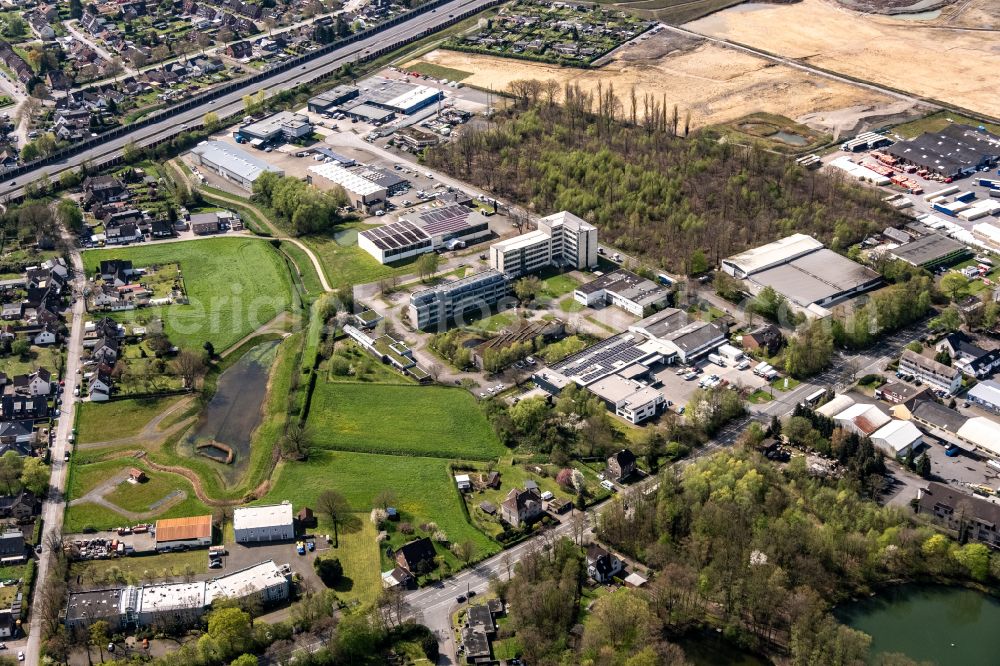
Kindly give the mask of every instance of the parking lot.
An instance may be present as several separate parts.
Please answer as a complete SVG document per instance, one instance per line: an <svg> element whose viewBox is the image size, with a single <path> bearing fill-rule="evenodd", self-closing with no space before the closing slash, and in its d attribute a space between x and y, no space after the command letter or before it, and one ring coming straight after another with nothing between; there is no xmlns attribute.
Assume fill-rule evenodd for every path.
<svg viewBox="0 0 1000 666"><path fill-rule="evenodd" d="M696 377L688 380L682 375L678 375L682 367L690 367L676 365L666 366L655 372L653 377L662 383L661 391L666 399L674 403L671 409L676 410L686 405L702 380L712 375L716 375L721 380L725 380L730 385L746 389L751 392L767 386L766 380L753 374L752 369L740 370L733 364L728 364L724 367L705 361L700 361L696 366L699 371Z"/></svg>
<svg viewBox="0 0 1000 666"><path fill-rule="evenodd" d="M227 553L222 558L222 567L209 570L209 577L215 577L240 570L271 559L278 565L288 564L301 579L304 591L313 591L325 588L314 569L313 562L316 557L330 548L325 538L318 537L314 541L317 550L300 555L296 551L296 541L290 541L254 544L226 544Z"/></svg>

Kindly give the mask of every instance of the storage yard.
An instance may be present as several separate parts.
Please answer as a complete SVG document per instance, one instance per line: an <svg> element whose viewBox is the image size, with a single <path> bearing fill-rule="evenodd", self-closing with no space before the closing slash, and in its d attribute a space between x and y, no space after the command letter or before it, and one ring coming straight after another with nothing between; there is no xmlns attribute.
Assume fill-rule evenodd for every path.
<svg viewBox="0 0 1000 666"><path fill-rule="evenodd" d="M805 63L993 116L1000 116L1000 97L996 93L996 72L1000 62L1000 33L988 30L965 31L942 29L937 20L921 21L912 18L857 14L825 0L806 0L795 4L742 4L685 25L696 32L758 48L782 56L799 59ZM991 5L995 22L996 2L977 2L975 11L986 11L986 5Z"/></svg>
<svg viewBox="0 0 1000 666"><path fill-rule="evenodd" d="M658 100L665 97L669 105L676 103L682 116L690 110L692 128L736 120L757 112L779 114L807 124L813 128L842 135L850 132L867 118L881 125L886 118L905 118L914 113L913 105L884 95L816 76L745 53L731 50L663 30L656 34L646 35L614 52L603 67L586 70L560 67L553 65L438 49L407 65L423 62L474 73L462 81L468 85L504 91L512 81L523 79L555 80L561 89L565 83L574 83L595 94L598 84L613 85L626 109L630 91L634 86L641 106L643 94L650 94Z"/></svg>

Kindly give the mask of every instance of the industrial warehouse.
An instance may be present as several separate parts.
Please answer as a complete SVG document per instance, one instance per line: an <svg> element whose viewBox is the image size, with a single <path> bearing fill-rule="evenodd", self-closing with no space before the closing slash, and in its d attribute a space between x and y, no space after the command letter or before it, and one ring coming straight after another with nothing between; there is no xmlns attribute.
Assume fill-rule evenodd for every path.
<svg viewBox="0 0 1000 666"><path fill-rule="evenodd" d="M182 582L120 587L70 593L65 614L65 625L71 632L85 629L95 622L105 620L114 633L130 628L149 627L165 629L171 627L183 627L195 621L212 606L213 602L224 599L241 600L253 600L265 607L285 600L289 597L291 572L287 565L279 567L271 559L230 574L205 581Z"/></svg>
<svg viewBox="0 0 1000 666"><path fill-rule="evenodd" d="M437 89L422 85L393 80L381 77L373 77L364 81L364 86L360 88L356 86L341 86L312 98L308 103L309 111L328 114L342 113L348 117L376 125L380 125L395 119L396 115L410 115L444 98L443 92Z"/></svg>
<svg viewBox="0 0 1000 666"><path fill-rule="evenodd" d="M769 286L785 298L794 308L812 317L824 317L830 314L827 308L878 286L882 283L882 278L874 271L823 247L822 243L808 235L796 234L722 260L722 271L743 281L754 295Z"/></svg>
<svg viewBox="0 0 1000 666"><path fill-rule="evenodd" d="M284 171L251 155L242 149L220 141L206 141L198 144L191 152L194 162L249 191L252 190L253 183L261 173L268 171L279 175L284 175Z"/></svg>
<svg viewBox="0 0 1000 666"><path fill-rule="evenodd" d="M1000 138L983 129L960 124L953 124L936 133L925 133L913 139L899 142L885 148L885 152L903 162L939 175L946 178L957 178L972 174L978 171L996 166L1000 160Z"/></svg>
<svg viewBox="0 0 1000 666"><path fill-rule="evenodd" d="M946 236L936 233L931 233L895 248L890 251L891 256L915 266L932 270L938 267L951 265L967 258L972 254L965 245Z"/></svg>
<svg viewBox="0 0 1000 666"><path fill-rule="evenodd" d="M451 204L402 217L396 222L361 232L358 236L358 245L382 264L397 261L442 248L452 249L490 236L489 220L480 213L464 206ZM332 166L327 163L319 168Z"/></svg>

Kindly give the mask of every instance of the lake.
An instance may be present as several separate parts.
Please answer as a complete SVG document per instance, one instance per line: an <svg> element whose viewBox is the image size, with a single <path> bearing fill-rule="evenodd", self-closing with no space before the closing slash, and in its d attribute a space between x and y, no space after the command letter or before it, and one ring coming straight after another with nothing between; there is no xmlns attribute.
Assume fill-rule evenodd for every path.
<svg viewBox="0 0 1000 666"><path fill-rule="evenodd" d="M930 661L940 665L990 666L1000 663L992 638L1000 623L1000 601L979 592L962 588L925 585L906 585L888 589L873 597L836 608L834 614L841 622L872 636L872 655L889 652L898 652L918 661Z"/></svg>

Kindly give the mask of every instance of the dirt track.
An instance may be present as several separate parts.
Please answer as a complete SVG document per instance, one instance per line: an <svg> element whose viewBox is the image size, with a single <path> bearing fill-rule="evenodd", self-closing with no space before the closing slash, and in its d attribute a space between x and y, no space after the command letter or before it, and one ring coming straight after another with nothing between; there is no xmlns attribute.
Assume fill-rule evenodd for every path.
<svg viewBox="0 0 1000 666"><path fill-rule="evenodd" d="M731 121L753 112L764 111L804 120L817 129L843 134L852 131L860 119L906 113L911 107L887 96L803 72L754 56L664 31L616 52L607 65L597 69L586 70L443 50L437 50L423 56L422 60L473 73L465 82L476 86L504 90L511 81L519 79L553 79L560 83L573 82L588 90L596 91L598 83L613 84L625 109L629 108L629 90L635 86L642 116L642 96L649 92L658 100L666 99L668 106L677 105L682 115L690 110L692 127Z"/></svg>
<svg viewBox="0 0 1000 666"><path fill-rule="evenodd" d="M991 10L988 5L996 9L996 0L964 0L942 12L940 17L924 20L858 14L838 6L831 0L805 0L798 4L745 4L718 13L683 26L696 32L734 41L830 70L996 117L1000 116L1000 97L997 93L997 73L1000 69L1000 32L987 30L950 29Z"/></svg>

